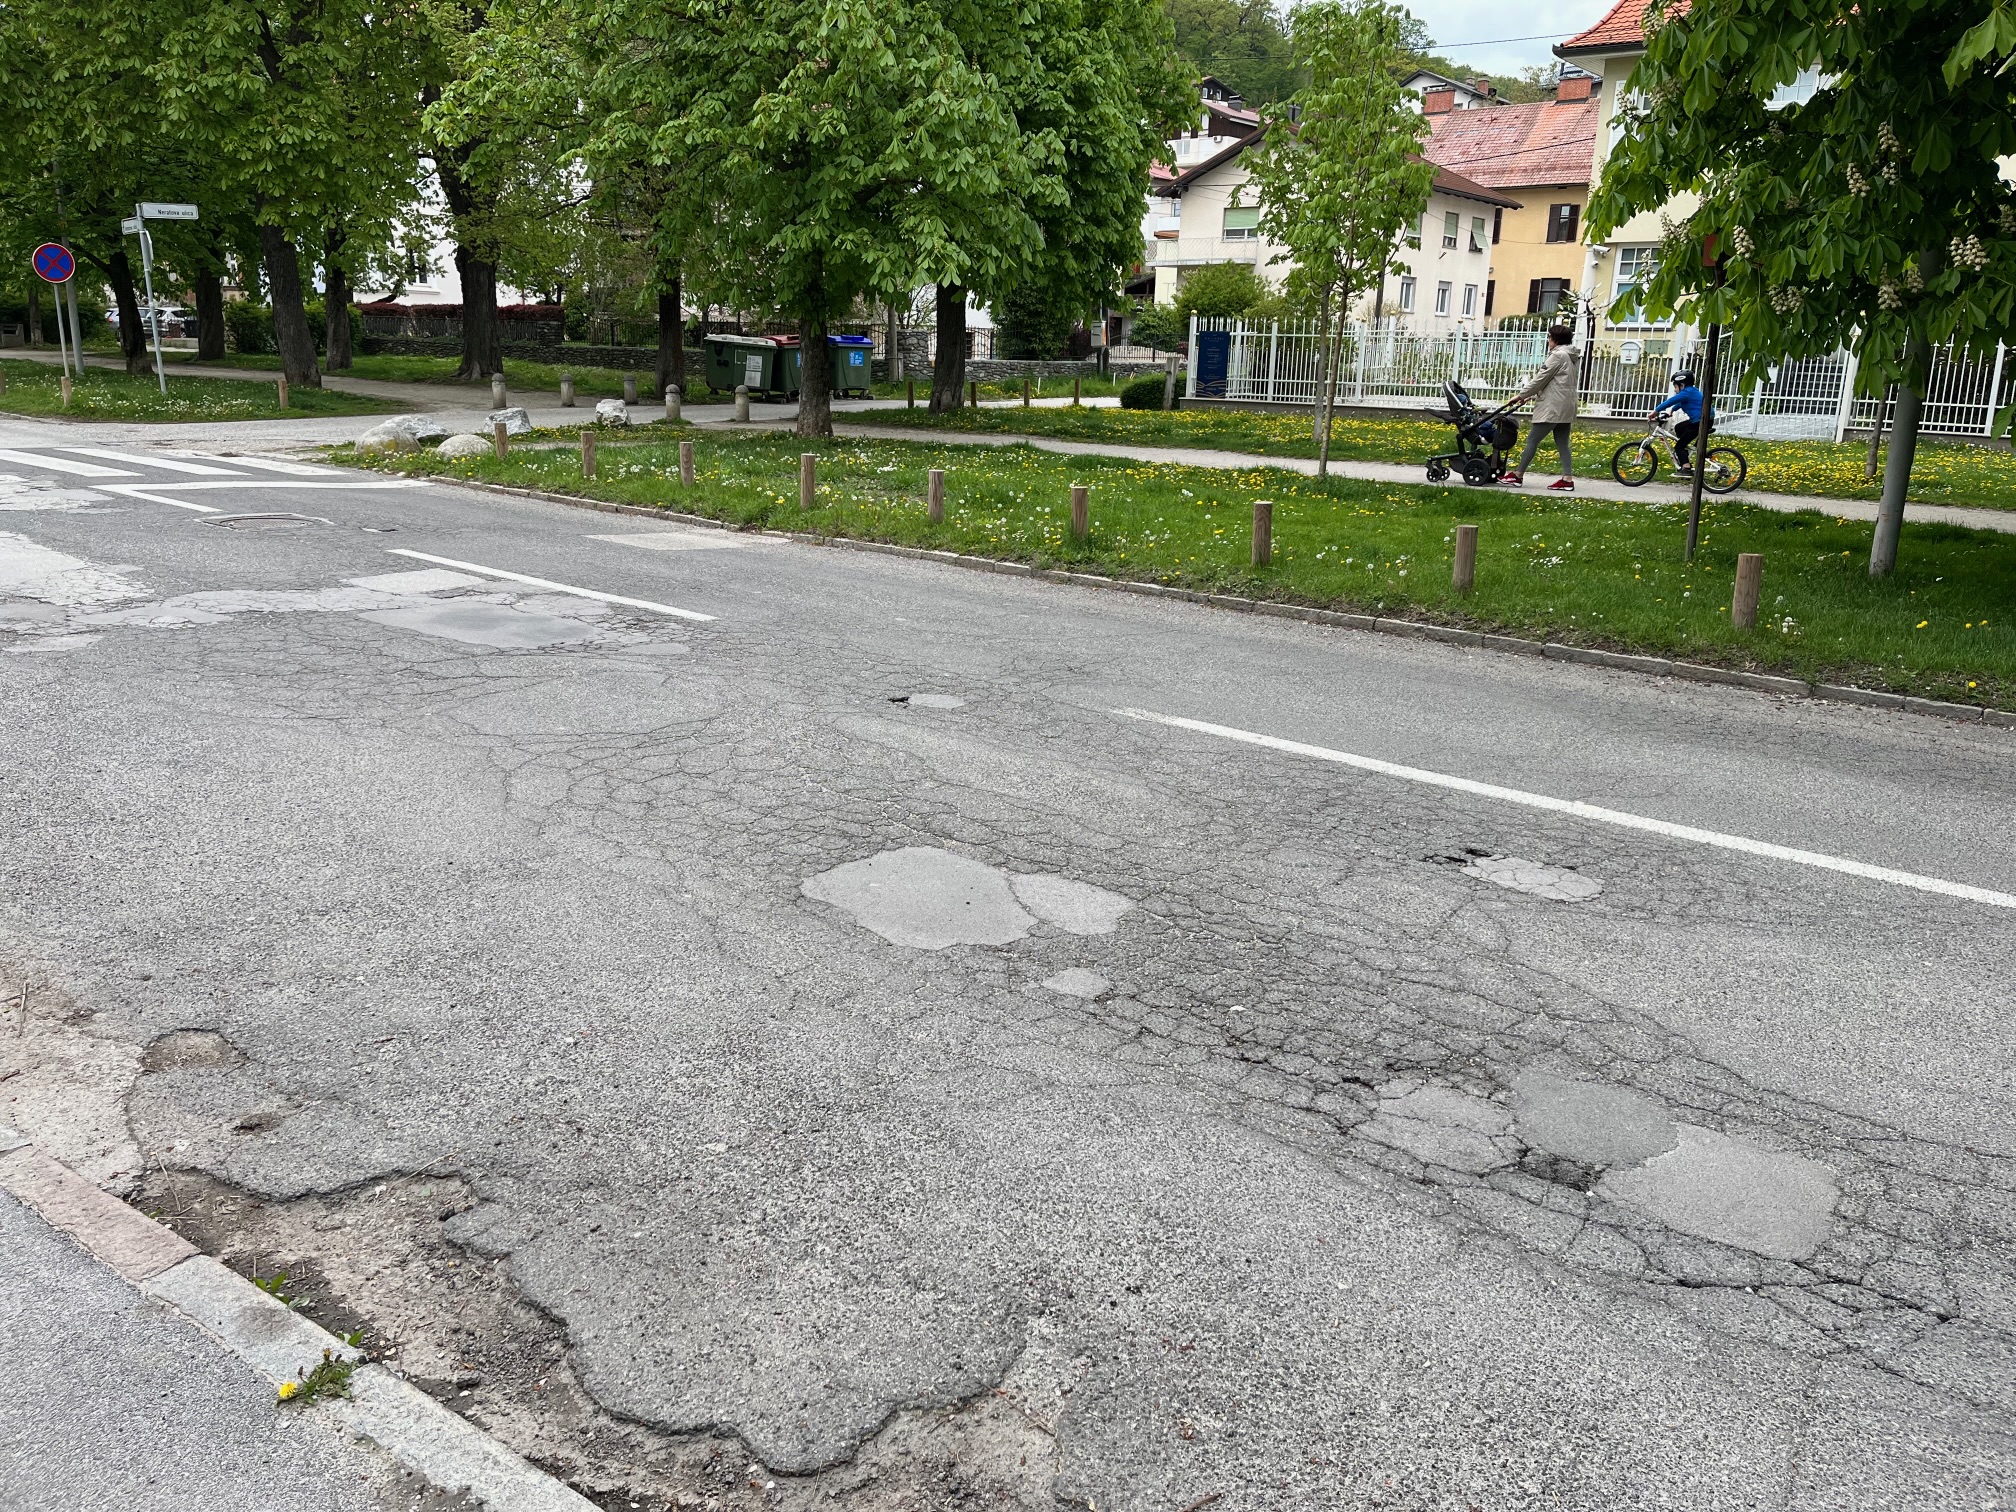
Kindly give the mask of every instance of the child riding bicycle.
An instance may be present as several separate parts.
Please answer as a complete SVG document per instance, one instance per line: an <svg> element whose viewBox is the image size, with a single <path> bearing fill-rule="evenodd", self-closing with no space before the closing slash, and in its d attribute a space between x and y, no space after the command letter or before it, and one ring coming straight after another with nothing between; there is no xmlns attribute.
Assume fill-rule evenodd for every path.
<svg viewBox="0 0 2016 1512"><path fill-rule="evenodd" d="M1652 410L1653 419L1670 412L1677 412L1682 416L1673 426L1676 471L1683 475L1690 474L1689 448L1699 434L1705 401L1692 373L1682 369L1672 375L1674 393Z"/></svg>

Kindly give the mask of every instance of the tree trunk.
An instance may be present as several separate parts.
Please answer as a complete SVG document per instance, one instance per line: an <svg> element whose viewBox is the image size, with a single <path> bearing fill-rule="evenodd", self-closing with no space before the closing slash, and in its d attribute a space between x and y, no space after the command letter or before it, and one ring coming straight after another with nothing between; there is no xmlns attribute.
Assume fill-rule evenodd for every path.
<svg viewBox="0 0 2016 1512"><path fill-rule="evenodd" d="M675 274L667 290L661 292L658 298L658 344L656 360L656 381L661 398L669 385L676 386L683 394L686 387L682 279Z"/></svg>
<svg viewBox="0 0 2016 1512"><path fill-rule="evenodd" d="M796 435L802 438L824 438L832 436L831 405L831 369L826 316L822 313L808 315L800 321L800 388Z"/></svg>
<svg viewBox="0 0 2016 1512"><path fill-rule="evenodd" d="M204 271L195 275L194 286L199 361L223 359L226 352L226 333L222 279L220 272Z"/></svg>
<svg viewBox="0 0 2016 1512"><path fill-rule="evenodd" d="M28 296L28 341L31 348L40 348L44 343L44 338L40 295L41 289L40 279L30 281Z"/></svg>
<svg viewBox="0 0 2016 1512"><path fill-rule="evenodd" d="M352 346L349 316L351 294L345 270L332 261L325 264L325 346L328 368L331 372L346 370L352 366Z"/></svg>
<svg viewBox="0 0 2016 1512"><path fill-rule="evenodd" d="M320 388L321 380L312 333L306 318L297 248L278 226L261 225L259 229L262 254L271 295L271 311L276 345L287 381L292 387Z"/></svg>
<svg viewBox="0 0 2016 1512"><path fill-rule="evenodd" d="M1312 444L1319 444L1325 439L1326 417L1323 412L1322 397L1328 386L1330 345L1330 301L1327 289L1322 296L1319 309L1319 353L1318 390L1312 410ZM1319 474L1327 469L1319 466Z"/></svg>
<svg viewBox="0 0 2016 1512"><path fill-rule="evenodd" d="M1922 408L1922 387L1930 356L1929 341L1915 330L1908 339L1904 355L1904 377L1896 386L1896 401L1868 573L1873 578L1885 577L1895 568L1904 510L1917 442Z"/></svg>
<svg viewBox="0 0 2016 1512"><path fill-rule="evenodd" d="M122 245L101 265L113 290L119 321L118 338L127 373L133 376L148 376L153 371L149 349L149 327L140 310L132 265Z"/></svg>
<svg viewBox="0 0 2016 1512"><path fill-rule="evenodd" d="M1896 396L1896 384L1889 384L1881 396L1878 412L1873 423L1865 464L1865 481L1873 482L1878 476L1882 452L1882 444L1886 420L1890 407Z"/></svg>
<svg viewBox="0 0 2016 1512"><path fill-rule="evenodd" d="M892 298L888 306L888 360L886 366L886 381L893 383L903 382L905 376L903 356L901 346L901 326L902 305Z"/></svg>
<svg viewBox="0 0 2016 1512"><path fill-rule="evenodd" d="M965 381L966 341L966 290L963 286L942 284L936 288L936 354L934 359L929 413L939 414L955 411L962 406Z"/></svg>
<svg viewBox="0 0 2016 1512"><path fill-rule="evenodd" d="M481 258L459 242L454 254L462 291L462 355L456 376L466 381L479 381L504 370L496 296L497 274L495 263Z"/></svg>

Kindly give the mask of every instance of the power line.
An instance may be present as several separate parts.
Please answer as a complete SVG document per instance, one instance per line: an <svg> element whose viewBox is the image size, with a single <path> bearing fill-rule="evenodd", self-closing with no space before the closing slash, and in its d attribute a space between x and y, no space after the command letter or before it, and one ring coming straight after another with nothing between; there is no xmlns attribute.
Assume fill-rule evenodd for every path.
<svg viewBox="0 0 2016 1512"><path fill-rule="evenodd" d="M1575 35L1571 33L1549 33L1504 38L1475 40L1462 43L1452 43L1436 42L1431 44L1438 49L1452 49L1494 45L1532 40L1549 40Z"/></svg>

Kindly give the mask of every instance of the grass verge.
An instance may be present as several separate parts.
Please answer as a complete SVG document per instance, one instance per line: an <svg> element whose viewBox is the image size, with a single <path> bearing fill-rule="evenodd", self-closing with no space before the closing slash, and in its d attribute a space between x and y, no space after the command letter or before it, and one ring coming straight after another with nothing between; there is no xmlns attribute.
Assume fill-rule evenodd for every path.
<svg viewBox="0 0 2016 1512"><path fill-rule="evenodd" d="M1228 450L1267 456L1314 457L1318 452L1307 417L1231 411L1125 411L1114 408L1024 409L1017 407L931 416L921 408L877 417L876 421L955 431L1039 435L1079 441ZM1749 458L1749 487L1762 491L1823 498L1876 499L1881 485L1866 478L1867 443L1765 441L1725 437ZM1915 459L1910 499L1921 502L2016 510L2016 457L2005 447L1922 440ZM1419 465L1427 455L1452 448L1454 429L1423 419L1343 415L1337 420L1331 451L1332 458ZM1611 453L1636 433L1579 428L1575 434L1575 466L1581 475L1609 478ZM1539 452L1535 465L1552 470L1554 459L1550 444ZM1677 482L1663 461L1661 478Z"/></svg>
<svg viewBox="0 0 2016 1512"><path fill-rule="evenodd" d="M160 392L154 376L137 377L118 371L90 367L74 386L72 401L66 410L61 399L59 369L36 361L0 361L7 388L0 396L0 412L75 419L159 422L225 421L382 413L397 408L387 401L328 390L293 389L289 409L280 409L274 388L241 380L202 378L170 372L166 396Z"/></svg>
<svg viewBox="0 0 2016 1512"><path fill-rule="evenodd" d="M506 457L449 462L427 453L371 461L386 470L482 480L701 514L742 527L807 531L912 545L1346 611L1408 615L1436 622L2007 708L2016 706L2016 535L1926 524L1906 529L1897 573L1878 583L1866 577L1867 524L1817 512L1786 514L1721 501L1708 504L1698 563L1683 566L1684 505L1616 504L1572 496L1316 480L1259 465L1246 472L1054 455L1032 449L840 438L820 446L818 508L802 514L797 505L798 438L771 433L697 434L695 487L679 485L676 440L603 444L598 478L584 481L574 449L520 447ZM1766 556L1760 628L1735 631L1727 614L1736 554L1748 550ZM1449 587L1455 523L1481 525L1477 589L1465 598ZM1256 496L1274 501L1275 563L1261 570L1250 566L1251 505ZM1066 538L1070 483L1091 486L1093 533L1082 544ZM926 469L947 470L947 520L935 526L925 516Z"/></svg>

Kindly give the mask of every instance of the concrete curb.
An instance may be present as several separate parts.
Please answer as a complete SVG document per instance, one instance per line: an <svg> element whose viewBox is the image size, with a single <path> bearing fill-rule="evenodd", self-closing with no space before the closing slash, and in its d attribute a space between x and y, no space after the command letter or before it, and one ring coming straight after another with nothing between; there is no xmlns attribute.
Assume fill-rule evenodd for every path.
<svg viewBox="0 0 2016 1512"><path fill-rule="evenodd" d="M0 1185L148 1297L176 1310L277 1387L321 1360L324 1351L357 1361L358 1352L169 1230L46 1155L11 1130L0 1127ZM370 1439L402 1465L450 1494L465 1492L489 1512L595 1512L594 1504L528 1463L511 1449L380 1365L364 1363L351 1377L351 1399L332 1398L321 1404L345 1430Z"/></svg>
<svg viewBox="0 0 2016 1512"><path fill-rule="evenodd" d="M1210 607L1480 649L1559 660L1653 676L1726 685L1775 695L1854 704L2016 730L2016 713L1872 690L1813 683L1793 677L1738 671L1644 655L1628 654L1443 626L1428 622L1339 612L1068 571L1037 569L1021 564L945 551L797 532L763 531L762 535L809 545L909 558L963 568L1157 598L1182 600ZM607 513L626 514L731 532L736 528L720 520L651 506L624 504L467 479L429 477L429 481Z"/></svg>

